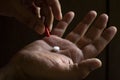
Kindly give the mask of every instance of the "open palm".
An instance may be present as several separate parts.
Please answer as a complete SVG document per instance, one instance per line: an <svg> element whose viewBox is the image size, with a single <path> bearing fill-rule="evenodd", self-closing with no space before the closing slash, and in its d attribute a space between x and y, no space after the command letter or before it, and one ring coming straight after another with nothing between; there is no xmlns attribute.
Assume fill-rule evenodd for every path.
<svg viewBox="0 0 120 80"><path fill-rule="evenodd" d="M90 71L95 69L101 66L101 62L97 59L95 58L105 47L114 36L116 32L117 31L115 27L111 26L111 27L105 29L106 25L107 25L108 17L106 14L102 14L93 24L93 22L96 17L96 12L94 11L90 11L85 17L77 26L74 30L67 35L65 39L61 38L70 22L71 22L74 16L74 13L72 12L67 13L64 17L63 20L58 23L56 27L52 30L52 34L50 37L46 37L41 40L38 40L34 42L27 46L17 54L17 56L13 58L12 62L21 70L26 74L30 76L34 79L39 79L43 78L52 79L64 79L69 78L69 79L73 78L77 78L81 79L85 77ZM58 52L52 52L52 50L54 46L58 46L60 47L60 51ZM92 23L92 27L91 25ZM19 64L19 68L18 66Z"/></svg>

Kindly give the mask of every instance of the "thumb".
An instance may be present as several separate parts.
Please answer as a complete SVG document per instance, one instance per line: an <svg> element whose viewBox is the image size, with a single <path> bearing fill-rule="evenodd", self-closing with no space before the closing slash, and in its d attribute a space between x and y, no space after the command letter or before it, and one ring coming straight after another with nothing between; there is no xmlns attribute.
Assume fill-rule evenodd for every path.
<svg viewBox="0 0 120 80"><path fill-rule="evenodd" d="M88 76L89 73L94 70L102 66L102 63L99 59L95 58L91 58L93 59L88 59L84 60L81 62L79 63L81 64L76 65L73 67L75 71L79 77L79 79L83 79L87 76ZM75 68L75 66L76 66L76 67Z"/></svg>
<svg viewBox="0 0 120 80"><path fill-rule="evenodd" d="M22 5L18 2L19 3L15 3L17 2L13 3L13 5L16 11L14 12L17 12L13 14L15 14L15 18L26 25L30 28L36 31L37 33L42 34L44 33L45 29L44 23L42 21L38 16L34 15L31 11L26 8L24 8L26 7Z"/></svg>

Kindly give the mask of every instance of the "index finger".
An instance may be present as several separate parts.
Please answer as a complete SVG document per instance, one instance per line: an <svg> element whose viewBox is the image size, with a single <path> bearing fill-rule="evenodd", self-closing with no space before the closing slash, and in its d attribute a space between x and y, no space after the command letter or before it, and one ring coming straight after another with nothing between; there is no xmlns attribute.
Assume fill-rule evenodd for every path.
<svg viewBox="0 0 120 80"><path fill-rule="evenodd" d="M48 3L51 7L54 15L57 20L61 20L62 18L61 6L59 0L48 0Z"/></svg>

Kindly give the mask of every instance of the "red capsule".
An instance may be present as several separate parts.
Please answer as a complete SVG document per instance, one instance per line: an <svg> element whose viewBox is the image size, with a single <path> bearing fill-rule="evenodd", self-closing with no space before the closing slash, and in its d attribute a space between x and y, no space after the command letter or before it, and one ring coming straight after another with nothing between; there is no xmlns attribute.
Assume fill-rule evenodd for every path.
<svg viewBox="0 0 120 80"><path fill-rule="evenodd" d="M50 32L48 28L49 27L45 27L45 35L48 37L50 37Z"/></svg>

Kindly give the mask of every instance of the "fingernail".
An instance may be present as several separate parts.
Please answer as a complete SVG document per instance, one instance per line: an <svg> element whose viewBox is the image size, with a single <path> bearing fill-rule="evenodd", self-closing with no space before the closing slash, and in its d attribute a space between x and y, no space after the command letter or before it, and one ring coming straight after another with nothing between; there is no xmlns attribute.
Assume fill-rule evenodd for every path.
<svg viewBox="0 0 120 80"><path fill-rule="evenodd" d="M102 62L98 59L94 60L94 62L92 66L90 66L90 70L92 71L96 69L101 67L102 66Z"/></svg>

